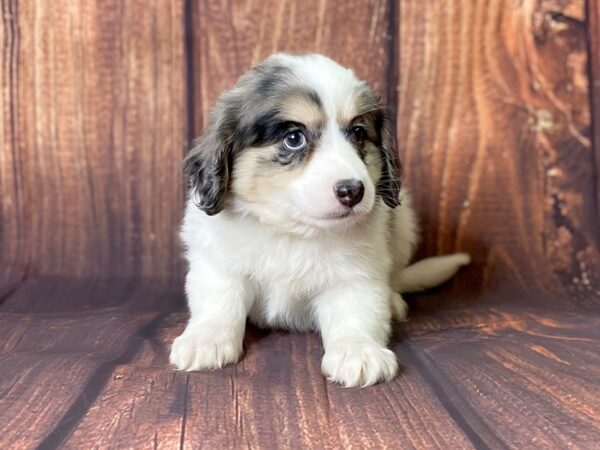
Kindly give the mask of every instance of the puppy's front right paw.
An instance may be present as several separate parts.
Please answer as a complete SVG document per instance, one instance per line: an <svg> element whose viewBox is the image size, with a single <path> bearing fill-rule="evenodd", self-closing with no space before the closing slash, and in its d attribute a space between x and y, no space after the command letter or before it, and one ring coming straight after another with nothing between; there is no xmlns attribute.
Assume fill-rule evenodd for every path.
<svg viewBox="0 0 600 450"><path fill-rule="evenodd" d="M374 343L357 341L343 343L333 346L325 352L322 362L322 370L329 380L340 384L346 387L360 386L365 387L381 381L389 381L396 375L398 368L396 356L390 349Z"/></svg>
<svg viewBox="0 0 600 450"><path fill-rule="evenodd" d="M239 333L229 327L221 327L197 325L193 327L189 327L178 337L174 340L170 355L170 362L179 370L191 371L219 369L229 364L237 362L242 354L243 345L243 333Z"/></svg>

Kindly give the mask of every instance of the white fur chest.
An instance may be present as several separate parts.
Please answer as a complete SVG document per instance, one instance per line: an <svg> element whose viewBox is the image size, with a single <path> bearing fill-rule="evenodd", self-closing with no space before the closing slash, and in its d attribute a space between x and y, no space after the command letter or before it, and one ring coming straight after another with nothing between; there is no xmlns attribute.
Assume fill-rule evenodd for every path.
<svg viewBox="0 0 600 450"><path fill-rule="evenodd" d="M187 257L191 260L202 254L221 267L246 278L255 284L256 297L250 318L261 325L278 326L302 330L314 328L311 307L311 300L329 286L344 282L386 276L390 263L389 253L386 247L385 230L373 223L363 229L355 229L351 232L337 234L325 234L308 238L286 234L273 233L269 228L250 219L244 220L224 214L210 217L192 207L188 209L182 232L182 238L187 248Z"/></svg>

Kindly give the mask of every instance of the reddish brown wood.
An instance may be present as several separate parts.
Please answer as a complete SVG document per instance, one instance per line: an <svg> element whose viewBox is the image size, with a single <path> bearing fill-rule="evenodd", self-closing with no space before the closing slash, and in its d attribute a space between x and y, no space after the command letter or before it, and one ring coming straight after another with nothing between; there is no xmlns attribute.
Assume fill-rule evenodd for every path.
<svg viewBox="0 0 600 450"><path fill-rule="evenodd" d="M589 94L598 131L599 4L588 0L589 24L581 1L359 1L160 1L56 2L3 0L0 39L2 44L0 152L0 448L148 448L292 447L323 448L592 448L600 439L598 281L598 132L593 156ZM175 238L183 201L179 167L190 127L197 134L218 94L252 64L276 50L320 51L353 68L397 107L400 148L424 228L422 255L464 249L475 255L475 267L463 271L453 286L416 297L410 322L399 327L391 345L404 368L393 382L361 390L328 385L319 373L322 348L318 336L249 330L241 364L211 373L176 374L167 363L170 341L184 328L185 312L167 315L172 305L181 305L180 279L182 270ZM588 85L586 34L590 44L591 91Z"/></svg>
<svg viewBox="0 0 600 450"><path fill-rule="evenodd" d="M592 112L592 119L593 141L596 169L596 177L600 176L600 3L596 0L587 0L587 21L589 60L589 84ZM596 211L598 223L600 223L600 184L596 178ZM597 237L600 243L600 232Z"/></svg>
<svg viewBox="0 0 600 450"><path fill-rule="evenodd" d="M59 444L86 413L98 393L113 373L115 367L128 361L142 343L142 334L151 332L159 324L162 313L169 301L175 303L178 299L168 287L150 283L140 283L128 286L127 302L122 302L117 306L112 298L106 296L115 293L114 286L118 281L107 286L88 280L88 298L78 302L76 295L81 293L81 282L67 279L48 279L27 284L13 295L19 297L19 309L24 303L29 305L27 312L9 312L11 298L0 312L0 421L3 431L0 437L0 448L32 448L41 444L51 447ZM40 303L40 297L53 306L70 303L77 305L73 310L48 312L48 306ZM80 305L94 305L95 309L78 310Z"/></svg>
<svg viewBox="0 0 600 450"><path fill-rule="evenodd" d="M2 207L2 230L3 259L25 261L31 274L105 276L180 276L181 267L176 237L180 219L183 194L179 166L186 147L187 124L182 2L155 2L112 0L108 2L20 2L5 0L2 5L4 14L2 30L4 50L2 77Z"/></svg>
<svg viewBox="0 0 600 450"><path fill-rule="evenodd" d="M133 448L169 448L179 449L182 441L187 394L188 374L172 371L168 365L167 350L180 325L168 317L156 333L140 339L138 352L128 361L116 365L104 388L81 420L60 447L76 449L97 447L126 446Z"/></svg>
<svg viewBox="0 0 600 450"><path fill-rule="evenodd" d="M399 88L398 125L401 153L405 163L408 184L412 187L423 229L422 254L446 253L460 248L473 254L475 269L464 271L453 285L462 292L485 292L509 285L552 291L575 288L568 296L576 303L595 305L599 260L596 244L597 234L594 157L591 146L584 3L580 1L487 1L424 2L415 0L402 2L399 10L398 59L400 73Z"/></svg>
<svg viewBox="0 0 600 450"><path fill-rule="evenodd" d="M443 442L461 448L470 448L469 440L438 401L430 388L415 368L402 344L398 346L399 355L407 365L402 377L392 383L365 390L346 389L326 383L320 373L321 345L318 336L267 332L250 330L246 342L246 354L240 365L209 373L176 374L168 369L165 349L182 328L185 316L179 315L170 318L154 339L146 341L139 353L130 363L117 367L107 386L65 444L66 448L79 448L121 442L136 448L158 443L159 447L178 447L181 431L185 446L197 448L234 448L250 446L260 448L346 448L350 445L380 447L402 442L402 448L441 448ZM431 427L432 423L445 424L441 427Z"/></svg>
<svg viewBox="0 0 600 450"><path fill-rule="evenodd" d="M497 447L499 442L511 448L592 448L600 441L600 397L597 392L600 376L600 318L596 315L559 311L514 309L483 311L478 313L458 312L450 318L443 317L434 329L428 318L417 316L410 325L409 344L419 361L417 365L437 391L438 397L450 399L457 414L464 419L463 429L469 429L490 447ZM427 331L420 329L422 322L426 324Z"/></svg>
<svg viewBox="0 0 600 450"><path fill-rule="evenodd" d="M390 30L389 13L392 7L385 1L370 2L359 0L339 2L323 0L312 0L299 2L294 0L274 1L243 0L234 2L223 2L212 0L192 0L193 48L193 82L195 93L196 119L196 133L200 132L207 112L215 102L218 95L226 88L230 88L238 77L252 66L271 54L279 51L302 52L318 52L328 55L343 64L353 67L359 76L370 81L376 89L385 94L387 89L387 80L394 70L389 58L393 36Z"/></svg>
<svg viewBox="0 0 600 450"><path fill-rule="evenodd" d="M62 448L86 448L99 446L179 448L180 444L197 448L245 447L262 448L300 447L317 448L380 447L425 448L462 448L501 447L588 448L599 439L600 397L597 391L600 363L596 349L600 341L598 316L573 312L509 307L460 309L452 311L417 311L410 322L399 327L391 345L403 366L398 378L389 383L365 389L346 389L326 383L320 373L321 346L319 336L248 330L245 358L236 366L209 373L176 373L167 364L169 344L184 326L186 315L178 312L163 320L157 314L168 300L179 297L169 289L144 284L132 290L130 303L125 307L106 306L89 312L35 313L0 313L0 340L5 346L0 352L0 419L12 432L0 435L0 446L12 448L19 430L30 432L22 448L41 443ZM28 293L19 292L21 302L43 294L44 285L27 286ZM100 305L110 289L100 285L97 294ZM52 296L66 295L70 282L63 281L61 294L55 289ZM82 293L76 282L72 291Z"/></svg>
<svg viewBox="0 0 600 450"><path fill-rule="evenodd" d="M40 277L26 280L5 301L1 307L2 312L29 314L53 313L58 314L82 314L105 310L120 309L126 311L139 312L140 308L146 311L162 310L164 306L181 307L184 303L178 282L166 283L162 278L137 280L130 278L97 279L52 277Z"/></svg>
<svg viewBox="0 0 600 450"><path fill-rule="evenodd" d="M9 100L17 98L21 80L19 76L18 49L20 38L19 28L16 20L18 7L17 0L4 0L0 3L2 14L2 24L0 28L0 41L3 46L0 75L0 98L1 102L0 115L0 299L16 285L25 274L27 258L26 251L26 218L29 210L24 199L25 189L23 182L23 169L20 156L22 145L19 134L16 102Z"/></svg>

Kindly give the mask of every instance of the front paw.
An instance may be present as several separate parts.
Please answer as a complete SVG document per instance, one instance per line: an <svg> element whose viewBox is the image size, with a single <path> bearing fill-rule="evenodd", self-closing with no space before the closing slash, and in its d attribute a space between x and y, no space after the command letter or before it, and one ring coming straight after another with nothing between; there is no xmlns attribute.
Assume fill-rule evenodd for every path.
<svg viewBox="0 0 600 450"><path fill-rule="evenodd" d="M188 328L178 337L173 342L170 355L170 362L179 370L191 371L219 369L229 364L237 362L242 354L243 342L243 333L226 326L219 327L215 326L198 325Z"/></svg>
<svg viewBox="0 0 600 450"><path fill-rule="evenodd" d="M372 342L356 341L333 345L326 352L322 361L322 370L329 380L341 384L346 387L365 386L371 385L381 381L389 381L397 374L398 366L395 354L385 347Z"/></svg>

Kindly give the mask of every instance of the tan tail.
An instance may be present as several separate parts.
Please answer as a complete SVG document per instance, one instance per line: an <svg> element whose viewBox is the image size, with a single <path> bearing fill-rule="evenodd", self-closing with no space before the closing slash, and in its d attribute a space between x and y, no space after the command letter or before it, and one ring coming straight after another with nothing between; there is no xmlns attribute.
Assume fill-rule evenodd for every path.
<svg viewBox="0 0 600 450"><path fill-rule="evenodd" d="M393 287L396 292L403 293L419 292L439 285L447 281L454 276L461 267L469 264L471 260L470 256L465 253L456 253L449 255L426 258L411 265L402 270L397 276Z"/></svg>

